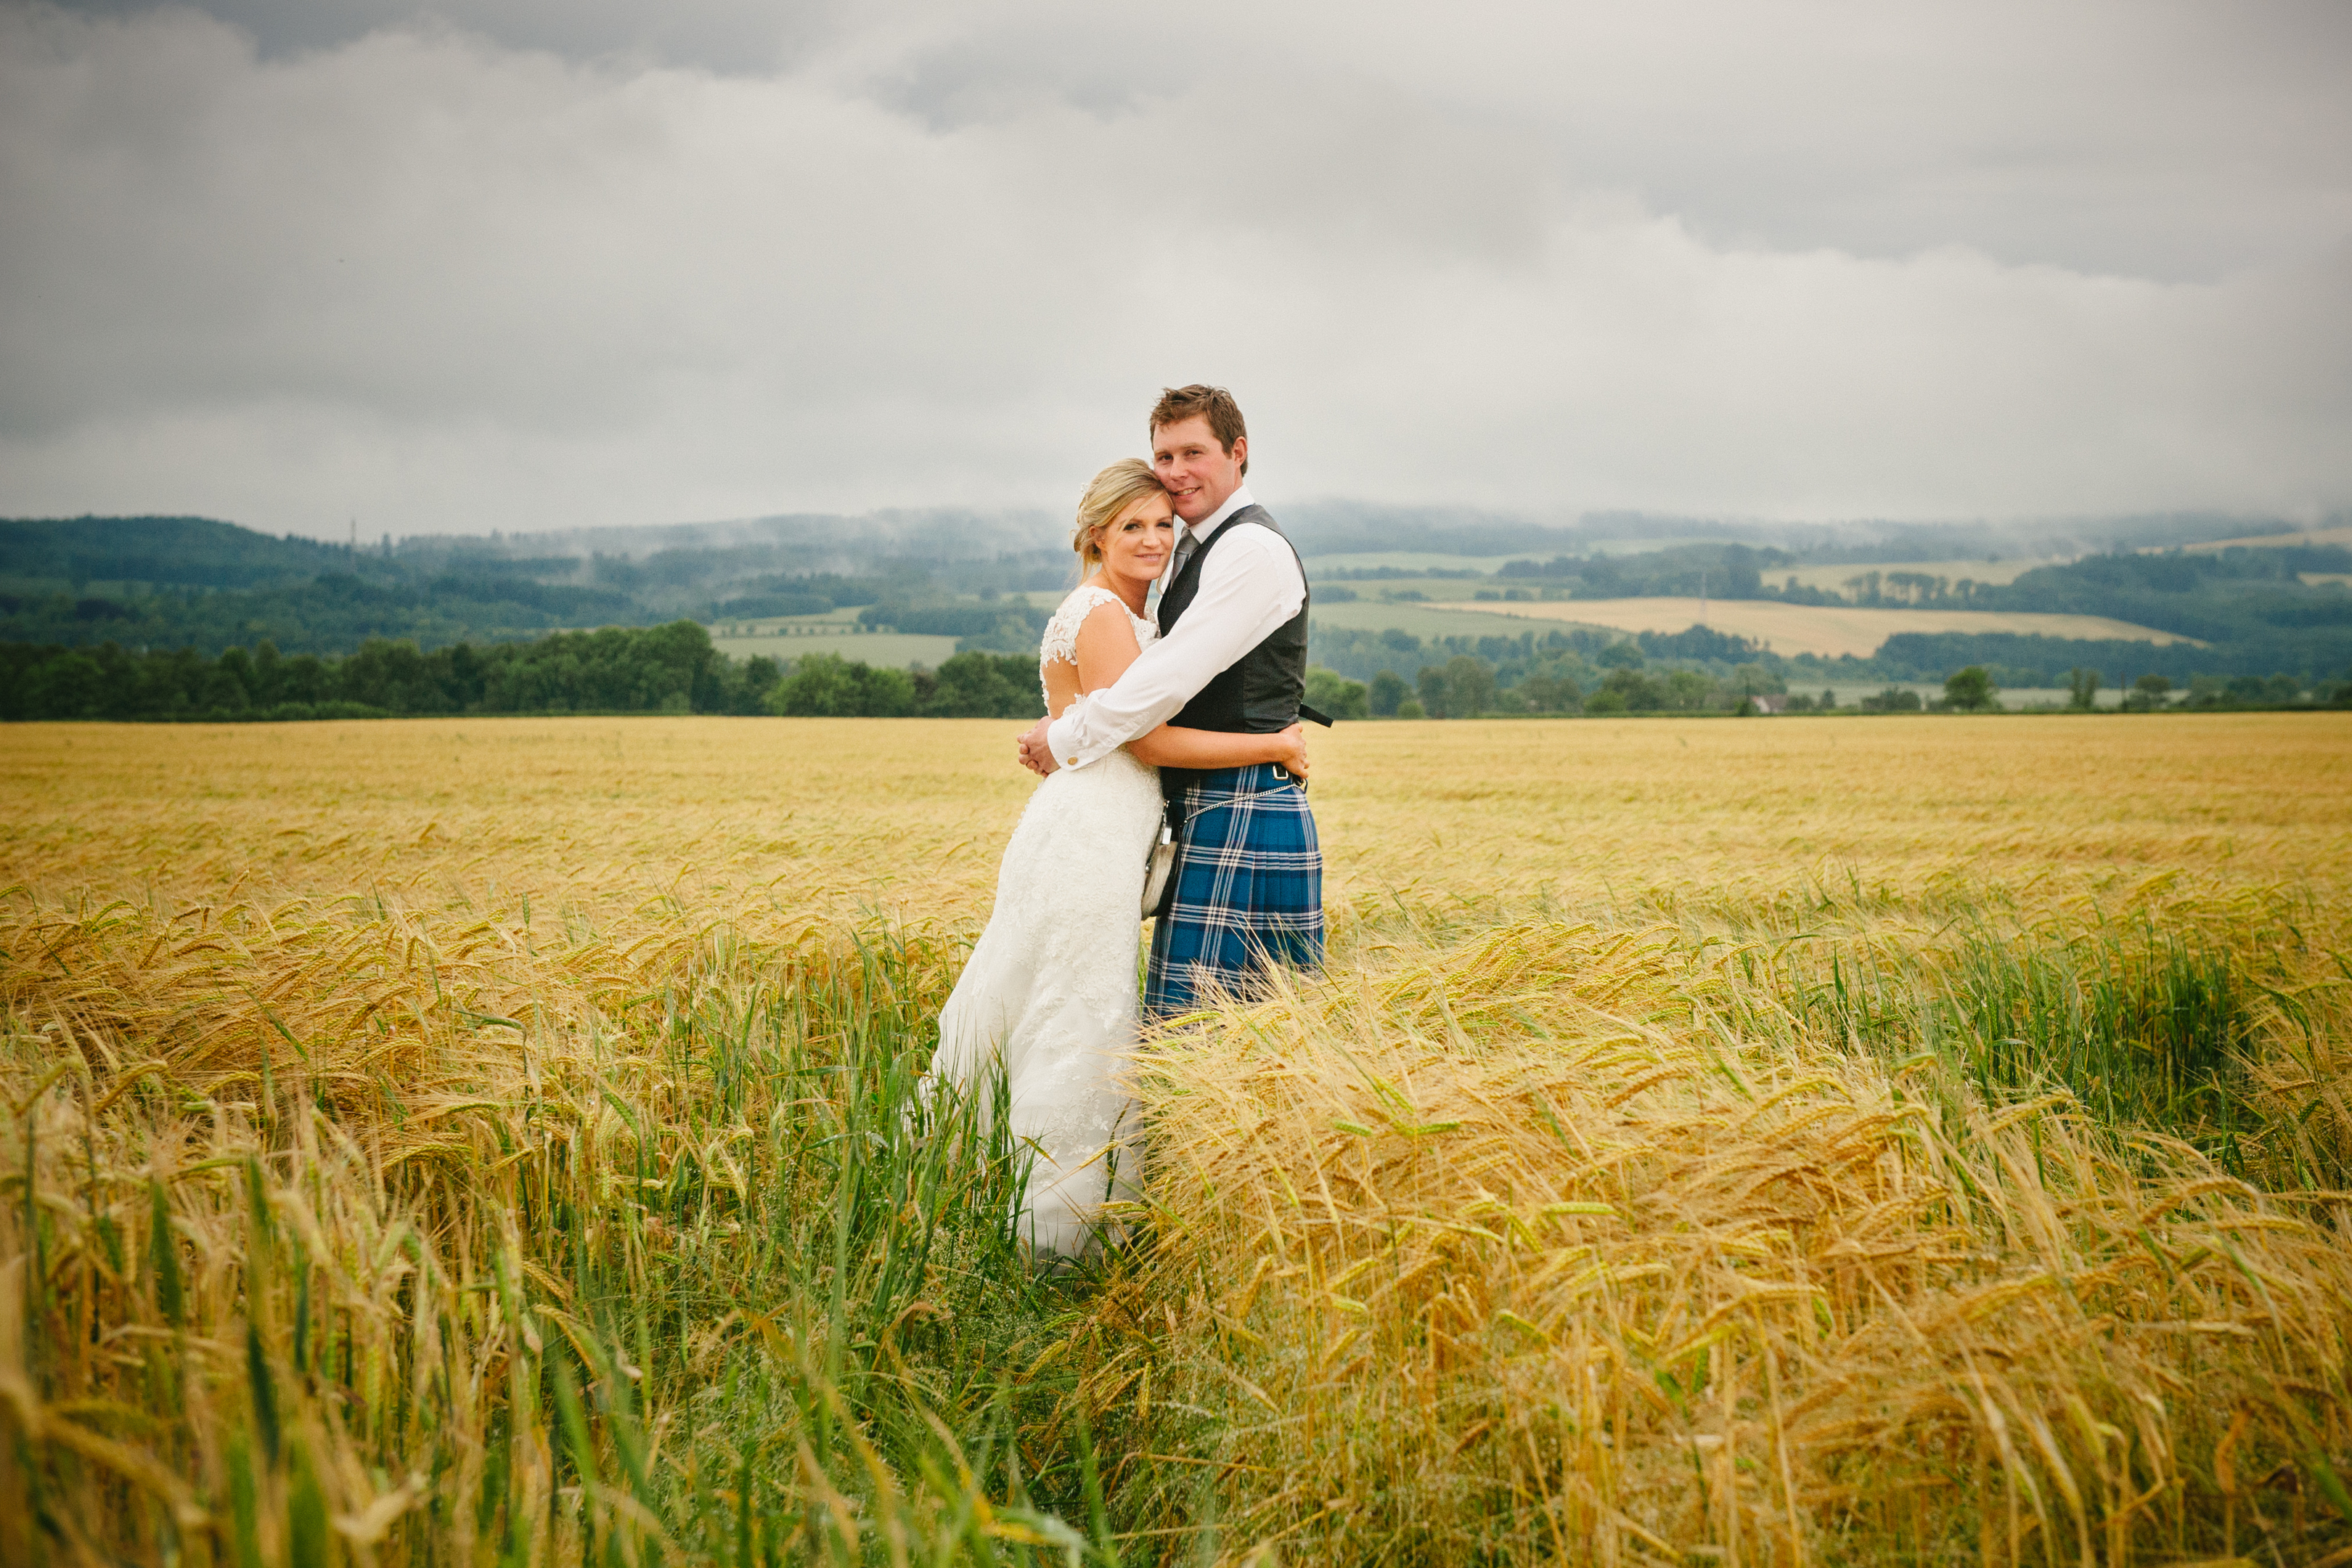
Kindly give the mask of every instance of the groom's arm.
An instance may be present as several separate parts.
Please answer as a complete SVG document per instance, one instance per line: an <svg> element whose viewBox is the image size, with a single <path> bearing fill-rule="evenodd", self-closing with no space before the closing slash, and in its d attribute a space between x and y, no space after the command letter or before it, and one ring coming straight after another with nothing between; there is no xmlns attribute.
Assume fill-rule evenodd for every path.
<svg viewBox="0 0 2352 1568"><path fill-rule="evenodd" d="M1222 540L1202 566L1199 591L1172 632L1146 648L1111 687L1076 700L1047 730L1044 772L1060 766L1085 766L1168 721L1211 680L1297 615L1307 595L1297 557L1279 535L1256 524L1243 523L1232 538Z"/></svg>

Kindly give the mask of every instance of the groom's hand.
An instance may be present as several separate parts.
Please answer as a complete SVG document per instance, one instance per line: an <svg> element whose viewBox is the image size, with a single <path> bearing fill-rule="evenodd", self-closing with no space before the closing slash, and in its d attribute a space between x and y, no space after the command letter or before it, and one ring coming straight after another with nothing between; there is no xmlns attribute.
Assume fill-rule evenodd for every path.
<svg viewBox="0 0 2352 1568"><path fill-rule="evenodd" d="M1043 777L1056 770L1057 763L1051 754L1047 741L1047 732L1052 721L1050 718L1043 719L1018 738L1016 748L1021 764Z"/></svg>

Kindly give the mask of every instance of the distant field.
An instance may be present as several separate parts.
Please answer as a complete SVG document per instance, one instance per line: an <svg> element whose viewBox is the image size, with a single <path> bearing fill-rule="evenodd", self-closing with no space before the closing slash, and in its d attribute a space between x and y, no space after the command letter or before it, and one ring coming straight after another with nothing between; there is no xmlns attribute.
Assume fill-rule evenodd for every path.
<svg viewBox="0 0 2352 1568"><path fill-rule="evenodd" d="M1480 591L1517 589L1535 598L1538 584L1519 579L1442 577L1414 577L1346 581L1309 578L1317 595L1329 596L1333 590L1347 589L1365 600L1438 603L1469 599ZM1409 596L1416 593L1422 597L1418 602Z"/></svg>
<svg viewBox="0 0 2352 1568"><path fill-rule="evenodd" d="M1455 604L1431 608L1482 616L1601 626L1625 631L1679 632L1696 624L1751 639L1780 654L1870 657L1891 636L1902 632L2014 633L2067 638L2138 640L2162 644L2195 640L2095 616L1795 605L1769 601L1702 601L1692 597L1646 597L1610 600Z"/></svg>
<svg viewBox="0 0 2352 1568"><path fill-rule="evenodd" d="M957 639L951 637L869 632L857 626L860 606L845 606L822 615L781 617L728 618L711 623L708 627L715 649L739 659L762 656L783 663L814 654L832 654L878 668L908 668L919 664L933 668L955 652Z"/></svg>
<svg viewBox="0 0 2352 1568"><path fill-rule="evenodd" d="M1318 599L1311 601L1311 619L1326 626L1366 629L1397 628L1421 637L1517 636L1527 630L1548 630L1550 626L1496 626L1494 616L1465 607L1382 601L1368 598L1350 602L1332 603ZM1508 609L1543 611L1550 626L1569 618L1549 614L1568 607L1565 604L1548 605L1530 603L1511 603Z"/></svg>
<svg viewBox="0 0 2352 1568"><path fill-rule="evenodd" d="M1965 577L1979 584L2006 585L2026 572L2055 562L2020 558L1990 561L1895 562L1812 565L1765 571L1765 581L1776 585L1793 576L1801 585L1828 591L1843 591L1849 580L1871 573L1907 573L1947 577L1956 584Z"/></svg>
<svg viewBox="0 0 2352 1568"><path fill-rule="evenodd" d="M1364 552L1314 555L1306 560L1310 575L1333 572L1393 570L1410 572L1467 572L1489 575L1509 562L1532 558L1529 552L1494 555L1466 555L1438 552Z"/></svg>
<svg viewBox="0 0 2352 1568"><path fill-rule="evenodd" d="M1676 536L1633 540L1592 540L1539 544L1505 553L1470 555L1433 552L1391 551L1305 554L1310 576L1335 572L1380 570L1384 567L1405 572L1473 572L1489 575L1512 561L1547 561L1570 551L1581 555L1622 555L1716 541L1703 538Z"/></svg>
<svg viewBox="0 0 2352 1568"><path fill-rule="evenodd" d="M2188 545L2185 549L2191 552L2215 552L2234 547L2270 547L2301 545L2336 544L2352 546L2352 524L2309 531L2244 537ZM2149 552L2164 547L2149 547Z"/></svg>
<svg viewBox="0 0 2352 1568"><path fill-rule="evenodd" d="M795 633L725 637L714 626L713 647L733 658L764 657L783 662L816 654L832 654L876 667L908 668L918 663L933 668L956 652L957 637L893 633Z"/></svg>
<svg viewBox="0 0 2352 1568"><path fill-rule="evenodd" d="M819 615L786 616L722 618L709 625L713 637L776 635L838 635L841 628L856 626L861 606L845 606Z"/></svg>

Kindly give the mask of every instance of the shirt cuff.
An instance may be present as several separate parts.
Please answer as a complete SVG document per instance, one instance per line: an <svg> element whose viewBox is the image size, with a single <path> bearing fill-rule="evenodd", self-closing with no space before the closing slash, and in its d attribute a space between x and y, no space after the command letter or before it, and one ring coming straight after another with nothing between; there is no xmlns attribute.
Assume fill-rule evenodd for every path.
<svg viewBox="0 0 2352 1568"><path fill-rule="evenodd" d="M1076 720L1076 704L1075 703L1049 726L1046 737L1046 748L1058 767L1081 767L1085 762L1092 759L1082 759Z"/></svg>

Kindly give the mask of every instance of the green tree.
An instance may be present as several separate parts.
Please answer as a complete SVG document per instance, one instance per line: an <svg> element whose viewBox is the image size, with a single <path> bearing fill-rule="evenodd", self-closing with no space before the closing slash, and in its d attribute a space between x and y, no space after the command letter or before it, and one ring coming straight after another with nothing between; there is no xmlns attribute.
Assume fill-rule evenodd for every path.
<svg viewBox="0 0 2352 1568"><path fill-rule="evenodd" d="M1420 708L1429 716L1441 719L1452 716L1448 711L1446 685L1442 666L1425 666L1418 672L1416 679Z"/></svg>
<svg viewBox="0 0 2352 1568"><path fill-rule="evenodd" d="M2134 682L2130 692L2124 700L2124 707L2134 711L2147 711L2167 706L2172 684L2168 678L2153 673L2142 675Z"/></svg>
<svg viewBox="0 0 2352 1568"><path fill-rule="evenodd" d="M1411 693L1412 689L1392 670L1384 668L1375 675L1369 688L1368 703L1371 714L1385 717L1397 715L1400 706Z"/></svg>
<svg viewBox="0 0 2352 1568"><path fill-rule="evenodd" d="M1035 658L971 650L957 654L944 661L934 675L914 679L918 699L917 710L929 717L1034 718L1043 714L1044 707Z"/></svg>
<svg viewBox="0 0 2352 1568"><path fill-rule="evenodd" d="M96 658L76 651L48 659L35 668L26 684L25 717L75 719L97 716L105 700L107 686L106 672Z"/></svg>
<svg viewBox="0 0 2352 1568"><path fill-rule="evenodd" d="M1530 710L1544 712L1567 712L1575 710L1583 705L1583 692L1575 680L1564 675L1535 674L1523 679L1516 688Z"/></svg>
<svg viewBox="0 0 2352 1568"><path fill-rule="evenodd" d="M1703 707L1715 689L1715 682L1705 673L1686 669L1671 671L1665 678L1665 693L1668 706L1680 710L1691 710Z"/></svg>
<svg viewBox="0 0 2352 1568"><path fill-rule="evenodd" d="M2096 694L2101 688L2102 677L2098 670L2076 667L2069 669L2069 709L2080 711L2091 711L2095 706Z"/></svg>
<svg viewBox="0 0 2352 1568"><path fill-rule="evenodd" d="M1980 711L1995 706L1998 689L1988 671L1981 666L1969 666L1949 675L1945 682L1946 699L1952 708L1966 711Z"/></svg>
<svg viewBox="0 0 2352 1568"><path fill-rule="evenodd" d="M1614 694L1622 704L1622 709L1601 710L1659 711L1669 707L1669 695L1665 683L1656 676L1628 668L1620 668L1612 670L1603 684L1601 694L1585 701L1586 711L1592 711L1599 695Z"/></svg>
<svg viewBox="0 0 2352 1568"><path fill-rule="evenodd" d="M1367 689L1364 684L1348 679L1332 670L1318 666L1307 670L1305 701L1335 720L1359 720L1368 718L1370 712Z"/></svg>
<svg viewBox="0 0 2352 1568"><path fill-rule="evenodd" d="M1497 687L1493 668L1479 658L1465 654L1451 658L1440 671L1443 685L1445 717L1470 718L1495 708Z"/></svg>
<svg viewBox="0 0 2352 1568"><path fill-rule="evenodd" d="M205 680L199 700L200 706L208 713L241 715L250 707L249 694L234 669L217 664Z"/></svg>
<svg viewBox="0 0 2352 1568"><path fill-rule="evenodd" d="M912 713L915 699L913 679L904 670L874 668L860 661L848 661L831 654L815 654L800 660L793 674L772 689L768 700L771 711L786 716L897 717Z"/></svg>

